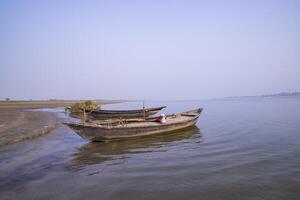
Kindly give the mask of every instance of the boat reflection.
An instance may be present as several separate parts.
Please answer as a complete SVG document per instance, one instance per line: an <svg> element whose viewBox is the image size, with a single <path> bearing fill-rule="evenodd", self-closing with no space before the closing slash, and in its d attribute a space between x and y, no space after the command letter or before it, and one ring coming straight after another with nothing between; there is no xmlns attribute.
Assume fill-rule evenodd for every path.
<svg viewBox="0 0 300 200"><path fill-rule="evenodd" d="M131 156L135 154L153 152L167 151L166 150L165 146L175 144L175 142L184 142L185 140L198 138L201 142L201 134L200 130L196 127L192 127L192 128L185 130L170 133L166 134L160 134L149 136L133 138L129 139L110 142L94 142L83 145L74 155L73 153L73 158L68 168L71 170L79 170L85 167L85 166L99 164L106 161L113 160L123 159Z"/></svg>

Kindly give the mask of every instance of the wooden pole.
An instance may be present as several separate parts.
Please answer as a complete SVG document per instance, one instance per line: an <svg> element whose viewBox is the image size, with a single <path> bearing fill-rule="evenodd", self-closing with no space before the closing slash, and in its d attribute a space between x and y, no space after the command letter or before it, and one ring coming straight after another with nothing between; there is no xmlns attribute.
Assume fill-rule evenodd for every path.
<svg viewBox="0 0 300 200"><path fill-rule="evenodd" d="M145 103L143 99L143 117L145 121Z"/></svg>
<svg viewBox="0 0 300 200"><path fill-rule="evenodd" d="M86 118L85 108L84 110L83 108L83 124L85 124Z"/></svg>

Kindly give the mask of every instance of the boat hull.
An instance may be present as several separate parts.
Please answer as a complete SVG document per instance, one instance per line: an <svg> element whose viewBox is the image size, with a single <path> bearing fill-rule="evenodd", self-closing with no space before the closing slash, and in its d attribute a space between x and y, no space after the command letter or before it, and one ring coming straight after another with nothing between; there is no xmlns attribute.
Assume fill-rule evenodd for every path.
<svg viewBox="0 0 300 200"><path fill-rule="evenodd" d="M88 127L77 125L69 125L78 135L85 139L92 141L102 141L109 140L126 138L144 136L156 134L161 133L159 134L176 131L189 128L195 126L196 122L197 122L197 118L195 119L187 122L175 124L167 124L159 126L151 126L142 128L138 127L129 127L131 128L123 127L114 128L116 127L109 128L93 127Z"/></svg>

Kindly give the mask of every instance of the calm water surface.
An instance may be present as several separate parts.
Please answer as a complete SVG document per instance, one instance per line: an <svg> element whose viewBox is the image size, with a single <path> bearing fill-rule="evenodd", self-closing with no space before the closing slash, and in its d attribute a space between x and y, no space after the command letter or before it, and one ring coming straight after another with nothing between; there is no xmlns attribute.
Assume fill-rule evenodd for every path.
<svg viewBox="0 0 300 200"><path fill-rule="evenodd" d="M197 128L172 134L160 135L110 143L90 143L83 140L68 128L62 125L50 134L34 140L0 148L0 199L159 199L286 199L300 199L300 99L266 99L264 100L175 102L147 102L147 106L167 105L166 113L181 111L201 106L204 110L197 124ZM126 108L139 106L136 102L116 105L111 105L103 108ZM71 120L58 109L49 111L56 112L61 121Z"/></svg>

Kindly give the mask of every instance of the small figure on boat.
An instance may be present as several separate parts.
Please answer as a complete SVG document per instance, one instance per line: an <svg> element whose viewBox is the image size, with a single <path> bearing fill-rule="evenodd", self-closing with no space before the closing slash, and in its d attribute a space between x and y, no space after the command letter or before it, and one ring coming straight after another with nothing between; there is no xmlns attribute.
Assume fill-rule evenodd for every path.
<svg viewBox="0 0 300 200"><path fill-rule="evenodd" d="M157 117L155 121L158 122L162 123L160 124L166 123L166 118L165 114L161 114L161 115Z"/></svg>

